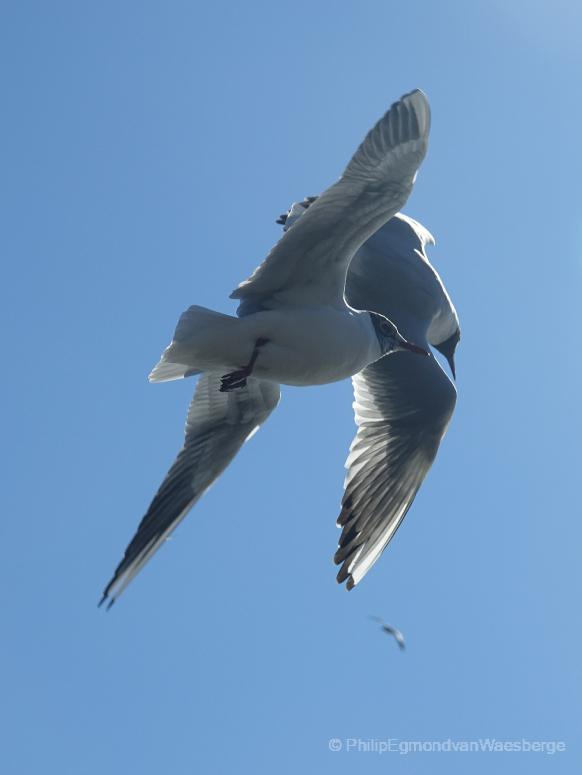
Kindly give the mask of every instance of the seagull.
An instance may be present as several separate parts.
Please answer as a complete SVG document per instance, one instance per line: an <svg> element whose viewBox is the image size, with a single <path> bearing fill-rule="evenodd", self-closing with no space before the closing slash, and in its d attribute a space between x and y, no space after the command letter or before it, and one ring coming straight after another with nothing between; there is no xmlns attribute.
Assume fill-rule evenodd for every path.
<svg viewBox="0 0 582 775"><path fill-rule="evenodd" d="M341 511L337 523L342 530L334 561L340 568L336 579L350 590L362 579L389 543L404 518L435 458L441 441L447 430L456 404L457 390L436 359L419 359L402 352L397 356L378 360L353 377L355 418L358 428L346 464L347 473ZM346 280L345 297L349 305L359 309L372 309L389 317L404 335L428 349L431 345L444 356L455 379L454 355L461 336L458 315L441 278L428 260L425 246L435 243L434 237L421 223L402 213L398 213L364 243L351 261ZM318 197L311 196L293 205L277 221L286 229L292 228Z"/></svg>
<svg viewBox="0 0 582 775"><path fill-rule="evenodd" d="M404 637L401 631L384 622L380 617L374 616L370 616L371 619L381 624L382 630L388 634L394 637L397 643L401 650L405 650L405 644Z"/></svg>
<svg viewBox="0 0 582 775"><path fill-rule="evenodd" d="M200 375L187 416L184 445L149 507L100 601L111 606L139 571L277 406L280 398L280 384L305 386L323 384L362 374L372 363L404 354L425 362L433 361L428 348L406 338L386 315L371 308L352 306L347 295L346 276L350 263L363 244L392 218L406 202L427 149L431 110L422 91L415 90L394 103L361 143L339 180L317 197L310 197L294 224L289 217L283 235L262 264L230 296L240 301L236 317L193 305L180 317L172 340L148 378L153 383ZM386 531L381 518L386 498L378 498L386 463L362 481L371 498L367 511L353 508L360 503L362 464L377 463L379 444L372 438L365 443L372 459L354 462L354 487L347 489L342 510L345 540L338 551L347 552L338 580L347 580L349 589L359 580L358 557L375 552ZM356 403L369 400L369 388L356 388ZM409 484L402 481L396 491Z"/></svg>
<svg viewBox="0 0 582 775"><path fill-rule="evenodd" d="M336 579L351 589L363 578L384 550L401 524L436 456L440 443L448 428L456 403L457 393L454 385L435 358L416 358L405 352L371 364L353 377L355 419L358 428L346 462L347 473L341 511L337 523L342 530L334 560L341 567ZM426 257L426 245L436 243L430 232L412 218L399 213L367 241L351 263L346 284L346 300L356 308L366 307L389 316L405 337L409 337L423 348L433 347L445 357L455 379L454 355L461 336L458 315L440 277Z"/></svg>

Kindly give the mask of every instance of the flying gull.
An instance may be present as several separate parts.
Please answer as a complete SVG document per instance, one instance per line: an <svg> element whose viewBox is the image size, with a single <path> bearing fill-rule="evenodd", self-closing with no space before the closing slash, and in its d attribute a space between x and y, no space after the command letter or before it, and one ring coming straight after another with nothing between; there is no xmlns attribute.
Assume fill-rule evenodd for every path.
<svg viewBox="0 0 582 775"><path fill-rule="evenodd" d="M401 631L394 627L388 624L382 619L376 616L370 616L371 619L381 624L381 629L386 633L394 637L400 649L403 650L405 649L405 642L404 637Z"/></svg>
<svg viewBox="0 0 582 775"><path fill-rule="evenodd" d="M380 400L388 405L397 386L387 389L376 384L379 377L368 370L389 360L405 357L435 365L427 344L434 341L418 326L419 342L402 334L388 316L376 309L372 293L369 305L356 305L360 280L346 281L348 266L361 247L396 214L408 197L427 148L430 117L426 96L417 89L396 102L365 138L337 183L302 206L300 217L288 220L284 234L263 263L230 296L240 300L237 318L193 305L180 317L173 340L150 375L150 382L160 382L201 374L187 415L185 444L155 496L100 602L114 601L278 404L281 384L314 385L354 377L358 431L352 451L340 523L344 527L336 561L343 563L337 581L347 581L348 589L358 582L392 537L394 520L400 521L428 469L446 427L435 422L427 430L430 441L420 438L409 442L415 462L398 461L392 449L393 418L389 413L373 419L375 389L387 392ZM387 496L385 488L394 485L391 457L404 476ZM373 278L368 278L378 296L383 296ZM435 432L441 430L435 447Z"/></svg>

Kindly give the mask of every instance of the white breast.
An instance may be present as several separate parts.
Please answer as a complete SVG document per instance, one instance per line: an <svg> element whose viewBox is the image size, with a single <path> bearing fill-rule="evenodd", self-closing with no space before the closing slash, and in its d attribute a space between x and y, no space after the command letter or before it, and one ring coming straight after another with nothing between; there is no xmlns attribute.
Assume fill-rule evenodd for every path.
<svg viewBox="0 0 582 775"><path fill-rule="evenodd" d="M268 339L268 343L262 348L253 373L258 377L298 386L321 384L340 380L351 376L381 356L380 346L368 314L326 307L287 310L283 309L261 312L242 320L255 328L256 336Z"/></svg>

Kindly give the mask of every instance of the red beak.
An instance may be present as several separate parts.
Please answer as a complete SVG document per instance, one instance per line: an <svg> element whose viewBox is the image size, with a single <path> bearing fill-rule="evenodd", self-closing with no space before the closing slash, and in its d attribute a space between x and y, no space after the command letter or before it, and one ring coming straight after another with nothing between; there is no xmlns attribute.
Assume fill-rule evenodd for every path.
<svg viewBox="0 0 582 775"><path fill-rule="evenodd" d="M425 349L408 341L403 339L400 343L401 347L411 352L430 357L430 353Z"/></svg>

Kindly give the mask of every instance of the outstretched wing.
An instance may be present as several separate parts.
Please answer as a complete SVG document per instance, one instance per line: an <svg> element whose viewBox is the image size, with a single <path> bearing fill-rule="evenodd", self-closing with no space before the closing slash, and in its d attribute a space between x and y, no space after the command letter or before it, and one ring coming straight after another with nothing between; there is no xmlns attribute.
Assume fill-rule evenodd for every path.
<svg viewBox="0 0 582 775"><path fill-rule="evenodd" d="M417 89L396 102L365 138L339 180L316 199L293 227L288 229L261 265L231 294L231 298L241 299L243 310L271 308L288 304L315 304L342 305L346 273L350 260L361 245L403 206L410 194L417 171L426 153L430 123L430 112L426 96Z"/></svg>
<svg viewBox="0 0 582 775"><path fill-rule="evenodd" d="M225 469L242 446L267 418L279 402L280 390L277 384L252 378L248 378L246 387L230 392L220 392L220 374L205 373L199 380L187 416L184 445L149 507L112 578L106 587L100 605L108 599L111 605L208 488Z"/></svg>
<svg viewBox="0 0 582 775"><path fill-rule="evenodd" d="M353 378L355 396L354 409L358 429L346 462L347 474L338 526L343 527L335 557L336 564L341 564L337 579L339 583L346 581L348 590L358 583L380 556L400 525L433 462L453 412L456 400L456 390L434 358L423 358L411 353L397 353L386 357L369 366Z"/></svg>

